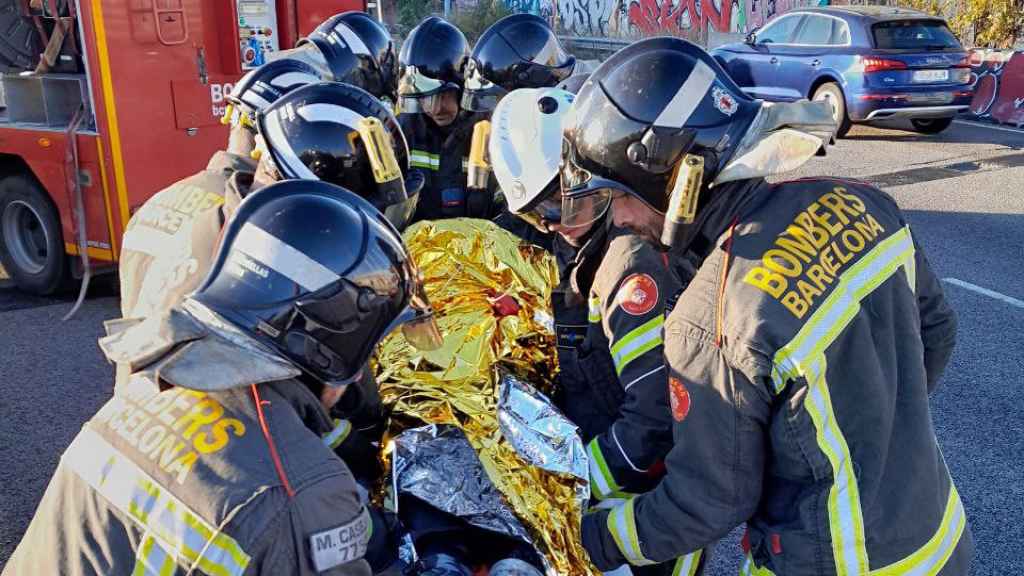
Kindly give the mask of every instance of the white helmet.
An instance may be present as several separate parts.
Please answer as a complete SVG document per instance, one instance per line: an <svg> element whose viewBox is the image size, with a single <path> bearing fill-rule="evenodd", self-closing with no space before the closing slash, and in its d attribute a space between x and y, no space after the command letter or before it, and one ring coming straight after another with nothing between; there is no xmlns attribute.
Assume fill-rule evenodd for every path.
<svg viewBox="0 0 1024 576"><path fill-rule="evenodd" d="M560 217L560 200L557 194L559 183L559 167L561 156L563 122L570 119L574 94L557 88L515 89L499 102L492 115L492 129L488 149L495 177L506 198L509 211L544 229L541 221L558 222Z"/></svg>

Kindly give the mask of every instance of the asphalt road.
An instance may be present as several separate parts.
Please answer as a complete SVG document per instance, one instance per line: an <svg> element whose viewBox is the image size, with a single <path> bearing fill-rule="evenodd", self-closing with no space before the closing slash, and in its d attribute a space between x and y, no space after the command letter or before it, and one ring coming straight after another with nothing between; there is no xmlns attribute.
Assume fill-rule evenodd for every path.
<svg viewBox="0 0 1024 576"><path fill-rule="evenodd" d="M828 175L860 178L881 185L898 200L943 283L960 319L959 345L932 404L937 433L963 499L978 547L975 575L998 575L1019 572L1024 500L1024 404L1019 400L1024 378L1024 154L1024 133L958 124L937 138L897 130L857 127L824 158L814 160L794 176ZM108 290L92 295L78 316L65 324L59 319L71 305L68 301L27 297L9 289L0 288L0 453L4 456L0 469L0 564L9 556L28 523L60 455L79 428L111 392L113 371L103 360L94 341L102 332L101 321L118 315L117 299ZM715 576L738 573L736 535L719 545L709 572Z"/></svg>

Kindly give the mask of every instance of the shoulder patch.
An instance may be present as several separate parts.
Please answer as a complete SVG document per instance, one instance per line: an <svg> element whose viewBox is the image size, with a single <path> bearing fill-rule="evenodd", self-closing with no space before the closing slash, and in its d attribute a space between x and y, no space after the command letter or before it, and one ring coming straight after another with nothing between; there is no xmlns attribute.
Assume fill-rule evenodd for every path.
<svg viewBox="0 0 1024 576"><path fill-rule="evenodd" d="M656 306L659 300L659 290L657 284L650 275L642 273L629 275L623 282L616 297L616 302L621 309L630 315L641 316L647 314Z"/></svg>
<svg viewBox="0 0 1024 576"><path fill-rule="evenodd" d="M311 553L315 569L319 572L323 572L340 565L360 559L365 555L370 538L372 525L368 511L364 507L361 513L354 520L336 527L312 534L309 538Z"/></svg>
<svg viewBox="0 0 1024 576"><path fill-rule="evenodd" d="M682 422L686 417L690 409L690 396L682 380L673 377L669 379L670 402L673 418L677 422Z"/></svg>

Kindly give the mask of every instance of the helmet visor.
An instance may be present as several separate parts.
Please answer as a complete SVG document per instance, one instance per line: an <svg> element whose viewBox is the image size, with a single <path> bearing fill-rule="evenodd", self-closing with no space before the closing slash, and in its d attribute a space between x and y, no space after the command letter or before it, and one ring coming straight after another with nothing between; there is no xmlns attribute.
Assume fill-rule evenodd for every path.
<svg viewBox="0 0 1024 576"><path fill-rule="evenodd" d="M530 208L522 212L515 214L520 218L543 232L550 232L549 227L552 224L562 223L562 200L561 195L556 188L555 193L548 196Z"/></svg>
<svg viewBox="0 0 1024 576"><path fill-rule="evenodd" d="M474 112L486 112L493 111L497 104L507 93L505 89L491 82L483 76L478 67L473 67L473 71L467 80L462 100L462 108Z"/></svg>
<svg viewBox="0 0 1024 576"><path fill-rule="evenodd" d="M561 207L561 223L564 227L571 228L583 227L591 224L599 219L606 213L611 202L613 189L603 188L592 192L584 196L563 196Z"/></svg>
<svg viewBox="0 0 1024 576"><path fill-rule="evenodd" d="M400 324L403 334L409 344L419 350L427 351L439 349L443 343L443 338L437 325L432 307L423 285L421 275L410 260L409 263L409 278L412 283L410 300L408 306L395 320L389 328L388 333Z"/></svg>

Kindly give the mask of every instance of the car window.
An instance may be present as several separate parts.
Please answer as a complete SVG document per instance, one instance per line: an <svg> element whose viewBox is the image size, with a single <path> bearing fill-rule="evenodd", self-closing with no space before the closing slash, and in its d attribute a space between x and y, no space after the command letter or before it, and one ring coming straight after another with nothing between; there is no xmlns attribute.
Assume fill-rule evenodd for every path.
<svg viewBox="0 0 1024 576"><path fill-rule="evenodd" d="M791 16L784 16L769 24L761 31L756 34L757 44L768 44L770 43L781 44L792 42L793 34L802 18L799 14Z"/></svg>
<svg viewBox="0 0 1024 576"><path fill-rule="evenodd" d="M833 19L833 27L831 43L833 45L846 45L850 43L850 35L849 28L846 22L837 19Z"/></svg>
<svg viewBox="0 0 1024 576"><path fill-rule="evenodd" d="M799 32L795 41L796 44L809 45L825 45L829 44L832 33L832 25L833 19L819 16L807 16L804 23Z"/></svg>
<svg viewBox="0 0 1024 576"><path fill-rule="evenodd" d="M937 20L904 20L877 23L872 28L876 49L926 49L931 50L960 49L960 44L944 22Z"/></svg>

